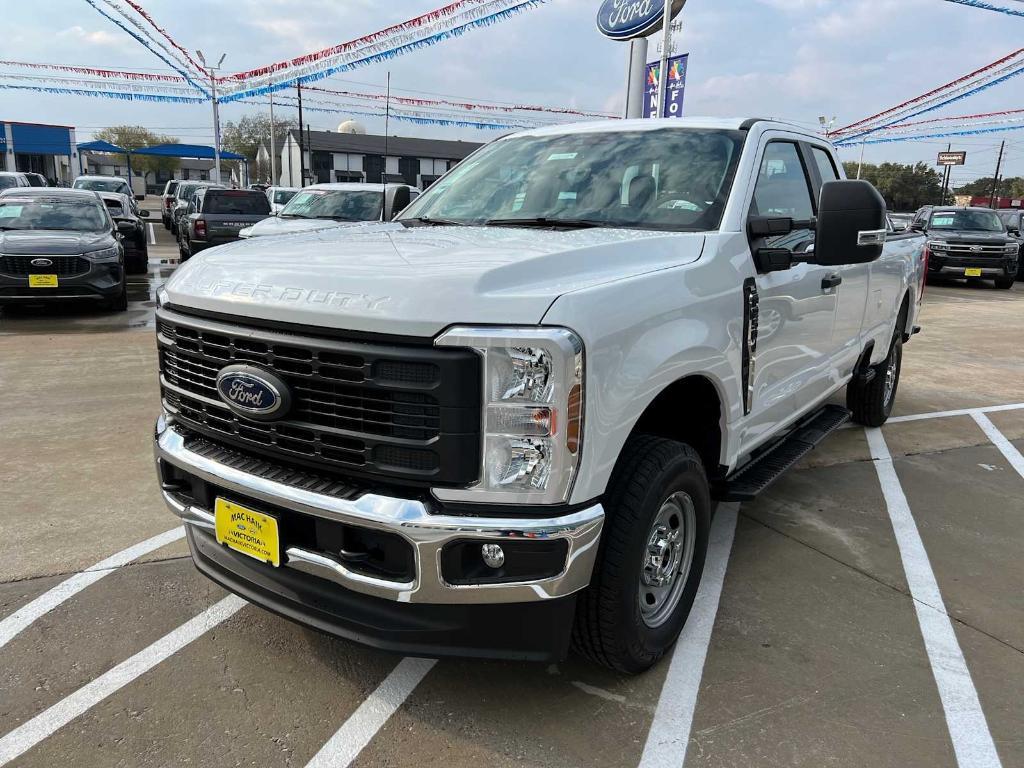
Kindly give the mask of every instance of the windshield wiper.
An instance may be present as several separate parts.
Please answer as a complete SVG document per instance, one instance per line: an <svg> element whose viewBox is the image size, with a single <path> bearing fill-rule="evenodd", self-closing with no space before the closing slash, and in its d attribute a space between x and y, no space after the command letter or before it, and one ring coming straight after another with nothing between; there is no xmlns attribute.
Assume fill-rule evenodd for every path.
<svg viewBox="0 0 1024 768"><path fill-rule="evenodd" d="M413 223L417 223L429 226L465 226L464 222L440 218L422 217L414 217L405 219L398 219L399 223L408 226Z"/></svg>
<svg viewBox="0 0 1024 768"><path fill-rule="evenodd" d="M586 219L570 219L539 217L532 218L513 218L491 219L484 222L484 226L526 226L549 227L561 227L578 229L621 226L605 221Z"/></svg>

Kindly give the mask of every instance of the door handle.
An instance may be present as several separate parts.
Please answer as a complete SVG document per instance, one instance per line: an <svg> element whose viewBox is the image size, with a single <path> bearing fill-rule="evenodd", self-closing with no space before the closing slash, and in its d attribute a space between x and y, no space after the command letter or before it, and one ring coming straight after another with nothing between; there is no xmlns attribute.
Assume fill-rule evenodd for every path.
<svg viewBox="0 0 1024 768"><path fill-rule="evenodd" d="M821 286L822 290L825 291L835 288L842 283L842 278L839 274L834 274L822 279Z"/></svg>

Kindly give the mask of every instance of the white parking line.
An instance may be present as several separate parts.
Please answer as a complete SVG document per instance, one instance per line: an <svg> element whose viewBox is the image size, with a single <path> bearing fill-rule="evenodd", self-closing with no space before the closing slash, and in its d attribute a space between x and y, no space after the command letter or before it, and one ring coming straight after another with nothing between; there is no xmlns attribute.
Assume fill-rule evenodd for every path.
<svg viewBox="0 0 1024 768"><path fill-rule="evenodd" d="M156 245L156 239L154 225L153 223L148 223L149 245Z"/></svg>
<svg viewBox="0 0 1024 768"><path fill-rule="evenodd" d="M403 703L437 661L433 659L404 658L323 746L305 768L347 768Z"/></svg>
<svg viewBox="0 0 1024 768"><path fill-rule="evenodd" d="M735 531L739 504L720 504L713 520L703 576L690 615L674 650L639 765L643 768L679 768L684 764L704 665L716 616Z"/></svg>
<svg viewBox="0 0 1024 768"><path fill-rule="evenodd" d="M968 415L1024 409L1024 403L1009 404L978 407L907 415L890 417L885 423L889 424L948 417Z"/></svg>
<svg viewBox="0 0 1024 768"><path fill-rule="evenodd" d="M925 548L894 466L893 460L881 431L877 429L865 429L866 435L893 529L928 657L944 710L950 736L960 768L999 768L1001 764L969 671L948 614Z"/></svg>
<svg viewBox="0 0 1024 768"><path fill-rule="evenodd" d="M178 527L153 537L123 550L99 562L82 572L68 578L0 621L0 649L29 625L85 588L108 575L119 568L157 549L180 539L184 536L184 527Z"/></svg>
<svg viewBox="0 0 1024 768"><path fill-rule="evenodd" d="M242 598L230 595L144 649L18 727L0 739L0 766L6 765L71 721L230 617L246 604Z"/></svg>
<svg viewBox="0 0 1024 768"><path fill-rule="evenodd" d="M971 413L972 417L1020 476L1024 479L1024 457L1016 447L1004 436L987 416L982 413Z"/></svg>

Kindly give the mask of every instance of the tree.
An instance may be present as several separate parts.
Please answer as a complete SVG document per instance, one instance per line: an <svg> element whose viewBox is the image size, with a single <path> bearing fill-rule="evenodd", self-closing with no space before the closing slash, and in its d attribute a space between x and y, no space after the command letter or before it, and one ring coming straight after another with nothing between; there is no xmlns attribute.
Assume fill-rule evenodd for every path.
<svg viewBox="0 0 1024 768"><path fill-rule="evenodd" d="M956 188L956 194L963 195L988 197L992 194L994 177L983 177ZM997 190L997 196L1006 196L1016 198L1024 198L1024 177L1007 177L1000 180Z"/></svg>
<svg viewBox="0 0 1024 768"><path fill-rule="evenodd" d="M915 210L925 204L937 204L941 202L942 192L942 176L923 161L912 165L898 163L864 164L861 170L861 178L872 183L884 197L890 210L898 211ZM848 178L856 178L858 163L848 161L844 166Z"/></svg>
<svg viewBox="0 0 1024 768"><path fill-rule="evenodd" d="M249 161L254 178L270 178L270 169L257 165L257 155L261 141L269 152L270 146L271 121L268 113L258 113L244 116L236 123L229 120L222 128L222 144L225 149L245 156ZM275 148L279 154L288 131L296 127L296 122L291 118L274 118L274 140Z"/></svg>
<svg viewBox="0 0 1024 768"><path fill-rule="evenodd" d="M102 140L126 149L133 150L148 146L171 143L179 143L177 138L156 134L141 126L122 125L105 128L97 132L93 137L97 140ZM131 164L133 171L141 174L156 173L160 171L172 172L180 166L180 158L141 155L137 156L133 155Z"/></svg>

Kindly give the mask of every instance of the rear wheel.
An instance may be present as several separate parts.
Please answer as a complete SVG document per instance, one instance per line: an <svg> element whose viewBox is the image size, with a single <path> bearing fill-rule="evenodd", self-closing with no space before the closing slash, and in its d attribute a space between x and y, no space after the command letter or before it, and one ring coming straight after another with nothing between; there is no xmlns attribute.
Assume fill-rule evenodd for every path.
<svg viewBox="0 0 1024 768"><path fill-rule="evenodd" d="M710 525L711 505L707 479L700 457L689 445L662 438L640 434L627 442L606 493L606 519L591 585L579 598L573 634L574 649L597 663L628 673L639 673L656 663L676 640L690 612L703 571Z"/></svg>
<svg viewBox="0 0 1024 768"><path fill-rule="evenodd" d="M865 426L878 427L885 423L891 414L898 386L901 369L903 340L902 335L904 316L902 313L887 356L881 363L873 366L874 377L866 383L854 377L847 387L847 406L850 410L854 421Z"/></svg>

